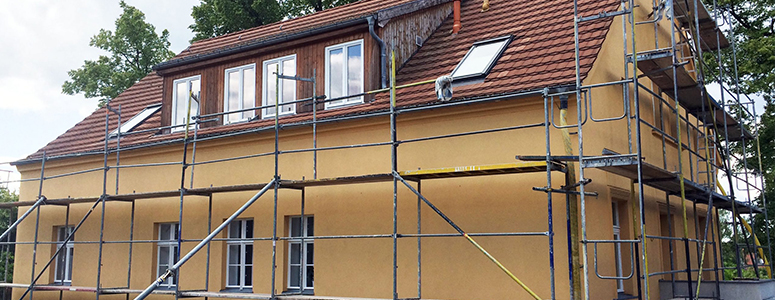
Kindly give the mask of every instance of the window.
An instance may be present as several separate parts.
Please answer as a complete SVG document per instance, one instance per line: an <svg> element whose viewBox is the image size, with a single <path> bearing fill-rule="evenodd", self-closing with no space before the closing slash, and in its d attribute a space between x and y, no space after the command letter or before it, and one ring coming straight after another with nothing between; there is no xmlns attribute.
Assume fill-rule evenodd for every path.
<svg viewBox="0 0 775 300"><path fill-rule="evenodd" d="M289 233L291 238L289 241L288 288L291 290L303 290L307 289L312 290L314 287L314 247L313 240L302 238L314 236L314 220L312 216L306 216L303 218L298 216L289 218L290 224ZM300 284L303 277L303 286Z"/></svg>
<svg viewBox="0 0 775 300"><path fill-rule="evenodd" d="M197 116L199 112L200 88L200 76L194 76L173 81L173 97L172 106L171 125L173 126L186 124L186 118L189 113L191 118L189 124L193 124L194 120L193 117ZM172 131L178 131L185 130L185 126L172 128ZM189 106L189 101L190 99L190 111L186 112Z"/></svg>
<svg viewBox="0 0 775 300"><path fill-rule="evenodd" d="M620 223L620 217L618 209L618 202L612 202L612 210L613 232L613 240L621 240ZM621 243L614 243L614 255L616 267L616 276L621 278L623 273L622 268ZM624 292L623 280L617 279L617 292Z"/></svg>
<svg viewBox="0 0 775 300"><path fill-rule="evenodd" d="M251 64L225 70L225 81L224 111L227 112L251 108L255 107L255 64ZM255 111L246 111L230 114L224 116L224 124L242 121L250 119L255 115Z"/></svg>
<svg viewBox="0 0 775 300"><path fill-rule="evenodd" d="M59 253L56 259L55 274L54 282L60 284L70 284L72 280L72 273L74 249L74 236L66 243L64 243L69 234L73 233L74 227L70 226L61 226L56 228L57 236L57 249L64 245L64 248Z"/></svg>
<svg viewBox="0 0 775 300"><path fill-rule="evenodd" d="M268 106L277 104L276 100L279 94L280 99L279 104L296 100L296 80L280 80L278 85L276 73L288 76L296 76L296 56L292 55L263 62L263 97L262 106ZM296 105L295 104L280 105L280 115L294 114ZM275 117L275 107L263 108L263 118Z"/></svg>
<svg viewBox="0 0 775 300"><path fill-rule="evenodd" d="M120 129L122 134L129 132L146 120L161 109L161 104L154 104L156 105L151 105L142 110L142 111L124 123L121 124ZM110 133L110 138L114 138L118 136L119 128Z"/></svg>
<svg viewBox="0 0 775 300"><path fill-rule="evenodd" d="M363 93L363 70L364 66L363 57L363 40L360 40L333 46L326 48L326 73L325 77L326 85L326 94L329 99L333 99ZM338 107L363 102L363 96L344 99L326 102L326 108Z"/></svg>
<svg viewBox="0 0 775 300"><path fill-rule="evenodd" d="M253 220L235 220L229 224L227 247L227 261L226 284L226 288L234 288L243 289L252 287L253 240L248 240L253 238Z"/></svg>
<svg viewBox="0 0 775 300"><path fill-rule="evenodd" d="M157 245L157 278L165 273L173 264L177 262L178 252L178 237L179 227L178 223L166 223L162 224L159 224L158 240ZM159 284L160 287L173 288L176 284L176 280L175 276L170 276L163 282Z"/></svg>
<svg viewBox="0 0 775 300"><path fill-rule="evenodd" d="M475 79L483 79L491 70L512 39L512 36L506 36L475 43L456 67L450 75L457 81Z"/></svg>

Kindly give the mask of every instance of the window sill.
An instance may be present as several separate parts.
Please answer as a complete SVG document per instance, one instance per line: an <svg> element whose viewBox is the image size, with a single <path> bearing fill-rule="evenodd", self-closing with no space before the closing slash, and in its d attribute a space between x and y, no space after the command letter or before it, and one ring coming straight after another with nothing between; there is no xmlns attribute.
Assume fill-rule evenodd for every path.
<svg viewBox="0 0 775 300"><path fill-rule="evenodd" d="M300 293L300 289L289 289L282 292L283 295L295 294L299 294ZM310 288L305 288L303 292L300 294L305 295L314 295L314 289Z"/></svg>
<svg viewBox="0 0 775 300"><path fill-rule="evenodd" d="M242 288L236 287L228 287L223 289L219 292L230 293L253 293L252 288L253 287L246 287Z"/></svg>
<svg viewBox="0 0 775 300"><path fill-rule="evenodd" d="M280 118L291 115L295 115L297 113L294 111L290 111L292 112L282 112L279 114L279 118ZM274 119L275 117L275 115L274 114L268 115L263 115L262 113L261 119L263 120L270 119Z"/></svg>
<svg viewBox="0 0 775 300"><path fill-rule="evenodd" d="M53 282L55 283L51 283L50 285L55 286L70 286L73 284L70 282Z"/></svg>
<svg viewBox="0 0 775 300"><path fill-rule="evenodd" d="M233 121L224 122L223 124L224 126L228 125L232 125L245 123L249 122L255 118L253 116L252 118L248 118L239 120Z"/></svg>
<svg viewBox="0 0 775 300"><path fill-rule="evenodd" d="M326 105L325 108L325 110L336 109L353 106L362 104L366 103L362 100L364 99L361 99L357 101L348 102L341 104Z"/></svg>

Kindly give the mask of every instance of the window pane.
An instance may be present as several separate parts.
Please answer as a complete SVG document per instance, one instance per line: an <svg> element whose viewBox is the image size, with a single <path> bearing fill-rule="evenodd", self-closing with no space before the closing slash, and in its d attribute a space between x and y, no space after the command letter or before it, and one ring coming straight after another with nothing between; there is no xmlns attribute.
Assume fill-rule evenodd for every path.
<svg viewBox="0 0 775 300"><path fill-rule="evenodd" d="M295 80L283 80L281 85L283 94L281 99L283 103L293 101L295 100L295 96L296 84ZM287 60L282 63L283 67L282 74L289 76L296 76L296 67L295 60ZM289 105L285 105L281 108L281 112L289 112L293 111L293 104Z"/></svg>
<svg viewBox="0 0 775 300"><path fill-rule="evenodd" d="M173 246L172 248L173 254L172 252L173 256L171 258L173 264L176 263L179 255L178 251L178 247L177 246Z"/></svg>
<svg viewBox="0 0 775 300"><path fill-rule="evenodd" d="M289 246L291 246L290 257L291 264L300 264L300 246L302 246L298 243L293 243Z"/></svg>
<svg viewBox="0 0 775 300"><path fill-rule="evenodd" d="M343 96L343 77L344 73L343 68L343 49L337 49L329 51L329 70L330 74L329 85L329 91L330 95L327 96L330 98L337 98Z"/></svg>
<svg viewBox="0 0 775 300"><path fill-rule="evenodd" d="M312 217L308 217L307 220L307 236L314 236L314 218Z"/></svg>
<svg viewBox="0 0 775 300"><path fill-rule="evenodd" d="M198 79L191 81L191 91L194 98L192 100L192 108L191 115L194 116L198 114L200 90L200 81L201 80Z"/></svg>
<svg viewBox="0 0 775 300"><path fill-rule="evenodd" d="M162 265L167 265L169 262L169 247L159 247L159 264Z"/></svg>
<svg viewBox="0 0 775 300"><path fill-rule="evenodd" d="M73 248L69 248L67 252L68 256L68 263L67 265L68 267L66 271L66 278L67 280L71 280L72 276L73 264L74 253L74 249Z"/></svg>
<svg viewBox="0 0 775 300"><path fill-rule="evenodd" d="M239 284L239 267L237 266L229 266L228 269L228 285L234 286L238 286Z"/></svg>
<svg viewBox="0 0 775 300"><path fill-rule="evenodd" d="M166 272L167 268L168 267L160 265L157 270L157 276L160 276ZM170 281L165 281L168 282Z"/></svg>
<svg viewBox="0 0 775 300"><path fill-rule="evenodd" d="M171 229L169 224L161 224L160 227L160 233L159 240L169 240L171 235L170 229Z"/></svg>
<svg viewBox="0 0 775 300"><path fill-rule="evenodd" d="M65 228L67 227L59 227L58 230L58 241L64 241L66 237Z"/></svg>
<svg viewBox="0 0 775 300"><path fill-rule="evenodd" d="M240 109L240 93L239 89L240 85L240 73L237 69L237 71L233 71L228 74L228 81L227 106L226 111L232 111ZM239 121L241 114L228 114L227 118L229 122Z"/></svg>
<svg viewBox="0 0 775 300"><path fill-rule="evenodd" d="M229 264L239 264L240 262L240 245L230 245L228 246Z"/></svg>
<svg viewBox="0 0 775 300"><path fill-rule="evenodd" d="M457 69L452 75L456 77L477 74L485 72L490 63L500 52L501 47L508 41L505 40L497 42L474 46L469 52Z"/></svg>
<svg viewBox="0 0 775 300"><path fill-rule="evenodd" d="M314 267L312 266L307 266L306 269L306 287L314 287Z"/></svg>
<svg viewBox="0 0 775 300"><path fill-rule="evenodd" d="M176 224L170 224L171 229L173 234L172 239L172 240L176 240L178 239L179 229L180 229L179 224L175 223Z"/></svg>
<svg viewBox="0 0 775 300"><path fill-rule="evenodd" d="M255 74L255 68L250 68L243 71L243 109L255 107L255 81L256 83ZM253 111L247 111L242 113L242 118L247 119L252 118L256 113Z"/></svg>
<svg viewBox="0 0 775 300"><path fill-rule="evenodd" d="M290 275L289 273L290 281L290 286L293 287L299 287L299 278L300 274L299 273L301 269L299 266L291 266L290 269Z"/></svg>
<svg viewBox="0 0 775 300"><path fill-rule="evenodd" d="M242 222L238 220L234 221L229 224L229 234L228 238L233 239L240 238L241 236L241 226Z"/></svg>
<svg viewBox="0 0 775 300"><path fill-rule="evenodd" d="M244 224L246 225L244 225L246 228L246 233L245 238L253 238L253 230L254 225L253 220L246 220Z"/></svg>
<svg viewBox="0 0 775 300"><path fill-rule="evenodd" d="M245 264L252 264L253 262L253 245L245 245Z"/></svg>
<svg viewBox="0 0 775 300"><path fill-rule="evenodd" d="M302 229L301 222L301 218L299 217L295 217L291 218L291 237L297 237L301 236L301 227Z"/></svg>
<svg viewBox="0 0 775 300"><path fill-rule="evenodd" d="M272 105L276 104L277 92L277 77L275 73L279 65L276 63L272 63L267 65L267 73L265 77L266 83L266 90L265 105ZM270 107L266 108L266 115L274 115L275 107Z"/></svg>
<svg viewBox="0 0 775 300"><path fill-rule="evenodd" d="M55 280L60 281L64 279L65 277L65 269L66 253L62 252L59 252L61 253L57 256L56 263L56 271Z"/></svg>
<svg viewBox="0 0 775 300"><path fill-rule="evenodd" d="M244 286L252 286L252 267L248 266L246 268L245 266L244 281Z"/></svg>
<svg viewBox="0 0 775 300"><path fill-rule="evenodd" d="M348 95L352 95L356 94L361 93L362 89L362 79L361 72L363 64L362 61L361 45L352 45L354 46L349 46L347 52L348 56L348 60L347 65L348 65L347 76L348 81L347 88ZM354 99L347 99L350 100L356 100Z"/></svg>
<svg viewBox="0 0 775 300"><path fill-rule="evenodd" d="M185 124L186 113L187 103L187 94L188 96L187 83L185 82L179 82L176 87L175 112L175 120L173 120L173 125Z"/></svg>
<svg viewBox="0 0 775 300"><path fill-rule="evenodd" d="M307 243L306 246L306 263L309 264L313 264L314 246L315 245L311 243Z"/></svg>

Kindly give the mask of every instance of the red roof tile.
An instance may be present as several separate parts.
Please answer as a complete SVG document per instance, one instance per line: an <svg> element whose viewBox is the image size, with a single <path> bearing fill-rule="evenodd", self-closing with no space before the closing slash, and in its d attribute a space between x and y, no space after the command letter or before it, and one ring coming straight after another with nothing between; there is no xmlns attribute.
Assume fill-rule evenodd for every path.
<svg viewBox="0 0 775 300"><path fill-rule="evenodd" d="M175 57L171 61L187 59L219 51L227 50L273 38L306 31L328 25L335 24L372 15L381 10L414 1L415 0L363 0L296 18L227 34L212 38L195 42Z"/></svg>
<svg viewBox="0 0 775 300"><path fill-rule="evenodd" d="M422 47L397 73L398 85L437 78L450 73L474 42L511 34L513 40L483 83L456 87L454 91L455 99L470 99L538 89L553 86L573 85L575 81L575 67L573 34L573 2L564 0L535 1L531 0L492 0L489 12L480 12L481 1L463 1L462 12L462 30L456 35L451 35L452 21L449 17L431 36ZM365 0L304 17L255 28L196 43L176 57L180 58L209 52L227 45L239 45L240 40L255 40L280 32L291 32L372 13L385 5L380 0ZM104 146L105 108L98 110L28 158L40 158L45 150L47 156L76 155L101 152ZM149 105L160 103L162 99L162 78L153 72L110 102L113 107L121 106L122 114L127 120ZM611 19L584 23L580 27L580 65L583 79L595 60L611 23ZM398 90L397 101L399 106L431 105L437 101L432 84ZM318 112L318 119L388 110L387 95L380 95L373 101L349 107ZM180 142L183 133L163 134L150 132L122 137L121 148L164 142ZM200 129L199 135L204 136L243 131L271 126L275 120L269 119L244 123ZM580 15L585 16L618 9L619 0L579 0ZM281 123L288 124L311 120L310 112L281 118ZM161 119L158 113L134 130L150 129L161 126ZM117 127L116 115L111 113L109 131ZM410 0L389 1L392 6ZM110 148L115 147L115 141L110 141Z"/></svg>

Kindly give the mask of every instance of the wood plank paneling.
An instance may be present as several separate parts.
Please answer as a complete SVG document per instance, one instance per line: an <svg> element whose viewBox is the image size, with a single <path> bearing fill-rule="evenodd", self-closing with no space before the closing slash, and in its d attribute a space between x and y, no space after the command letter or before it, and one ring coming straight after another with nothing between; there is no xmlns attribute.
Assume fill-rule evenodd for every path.
<svg viewBox="0 0 775 300"><path fill-rule="evenodd" d="M381 29L381 36L385 42L388 49L395 49L396 55L396 59L399 69L420 48L415 41L418 36L424 43L430 36L452 12L452 3L446 3L441 5L435 6L412 13L407 15L392 19ZM390 65L390 59L388 59L388 65Z"/></svg>
<svg viewBox="0 0 775 300"><path fill-rule="evenodd" d="M170 123L172 88L172 82L177 79L197 75L202 75L202 114L209 114L223 111L225 94L225 69L251 64L256 64L256 94L255 105L260 106L263 102L263 92L262 81L264 77L263 70L263 63L268 60L296 54L297 75L308 78L313 76L313 70L316 70L317 89L316 95L325 95L325 48L331 46L356 40L364 40L364 90L370 90L379 87L380 74L379 63L379 48L368 32L367 28L361 28L357 31L346 29L326 34L327 39L307 39L301 42L291 42L254 52L249 56L235 56L230 60L221 60L216 64L208 63L199 68L175 73L167 73L164 80L164 106L162 110L162 123L167 127ZM296 82L297 99L312 97L312 84L308 82ZM312 111L311 101L297 104L297 113L303 113ZM220 125L224 122L211 122L202 126L209 127ZM324 110L324 103L319 103L318 110Z"/></svg>

